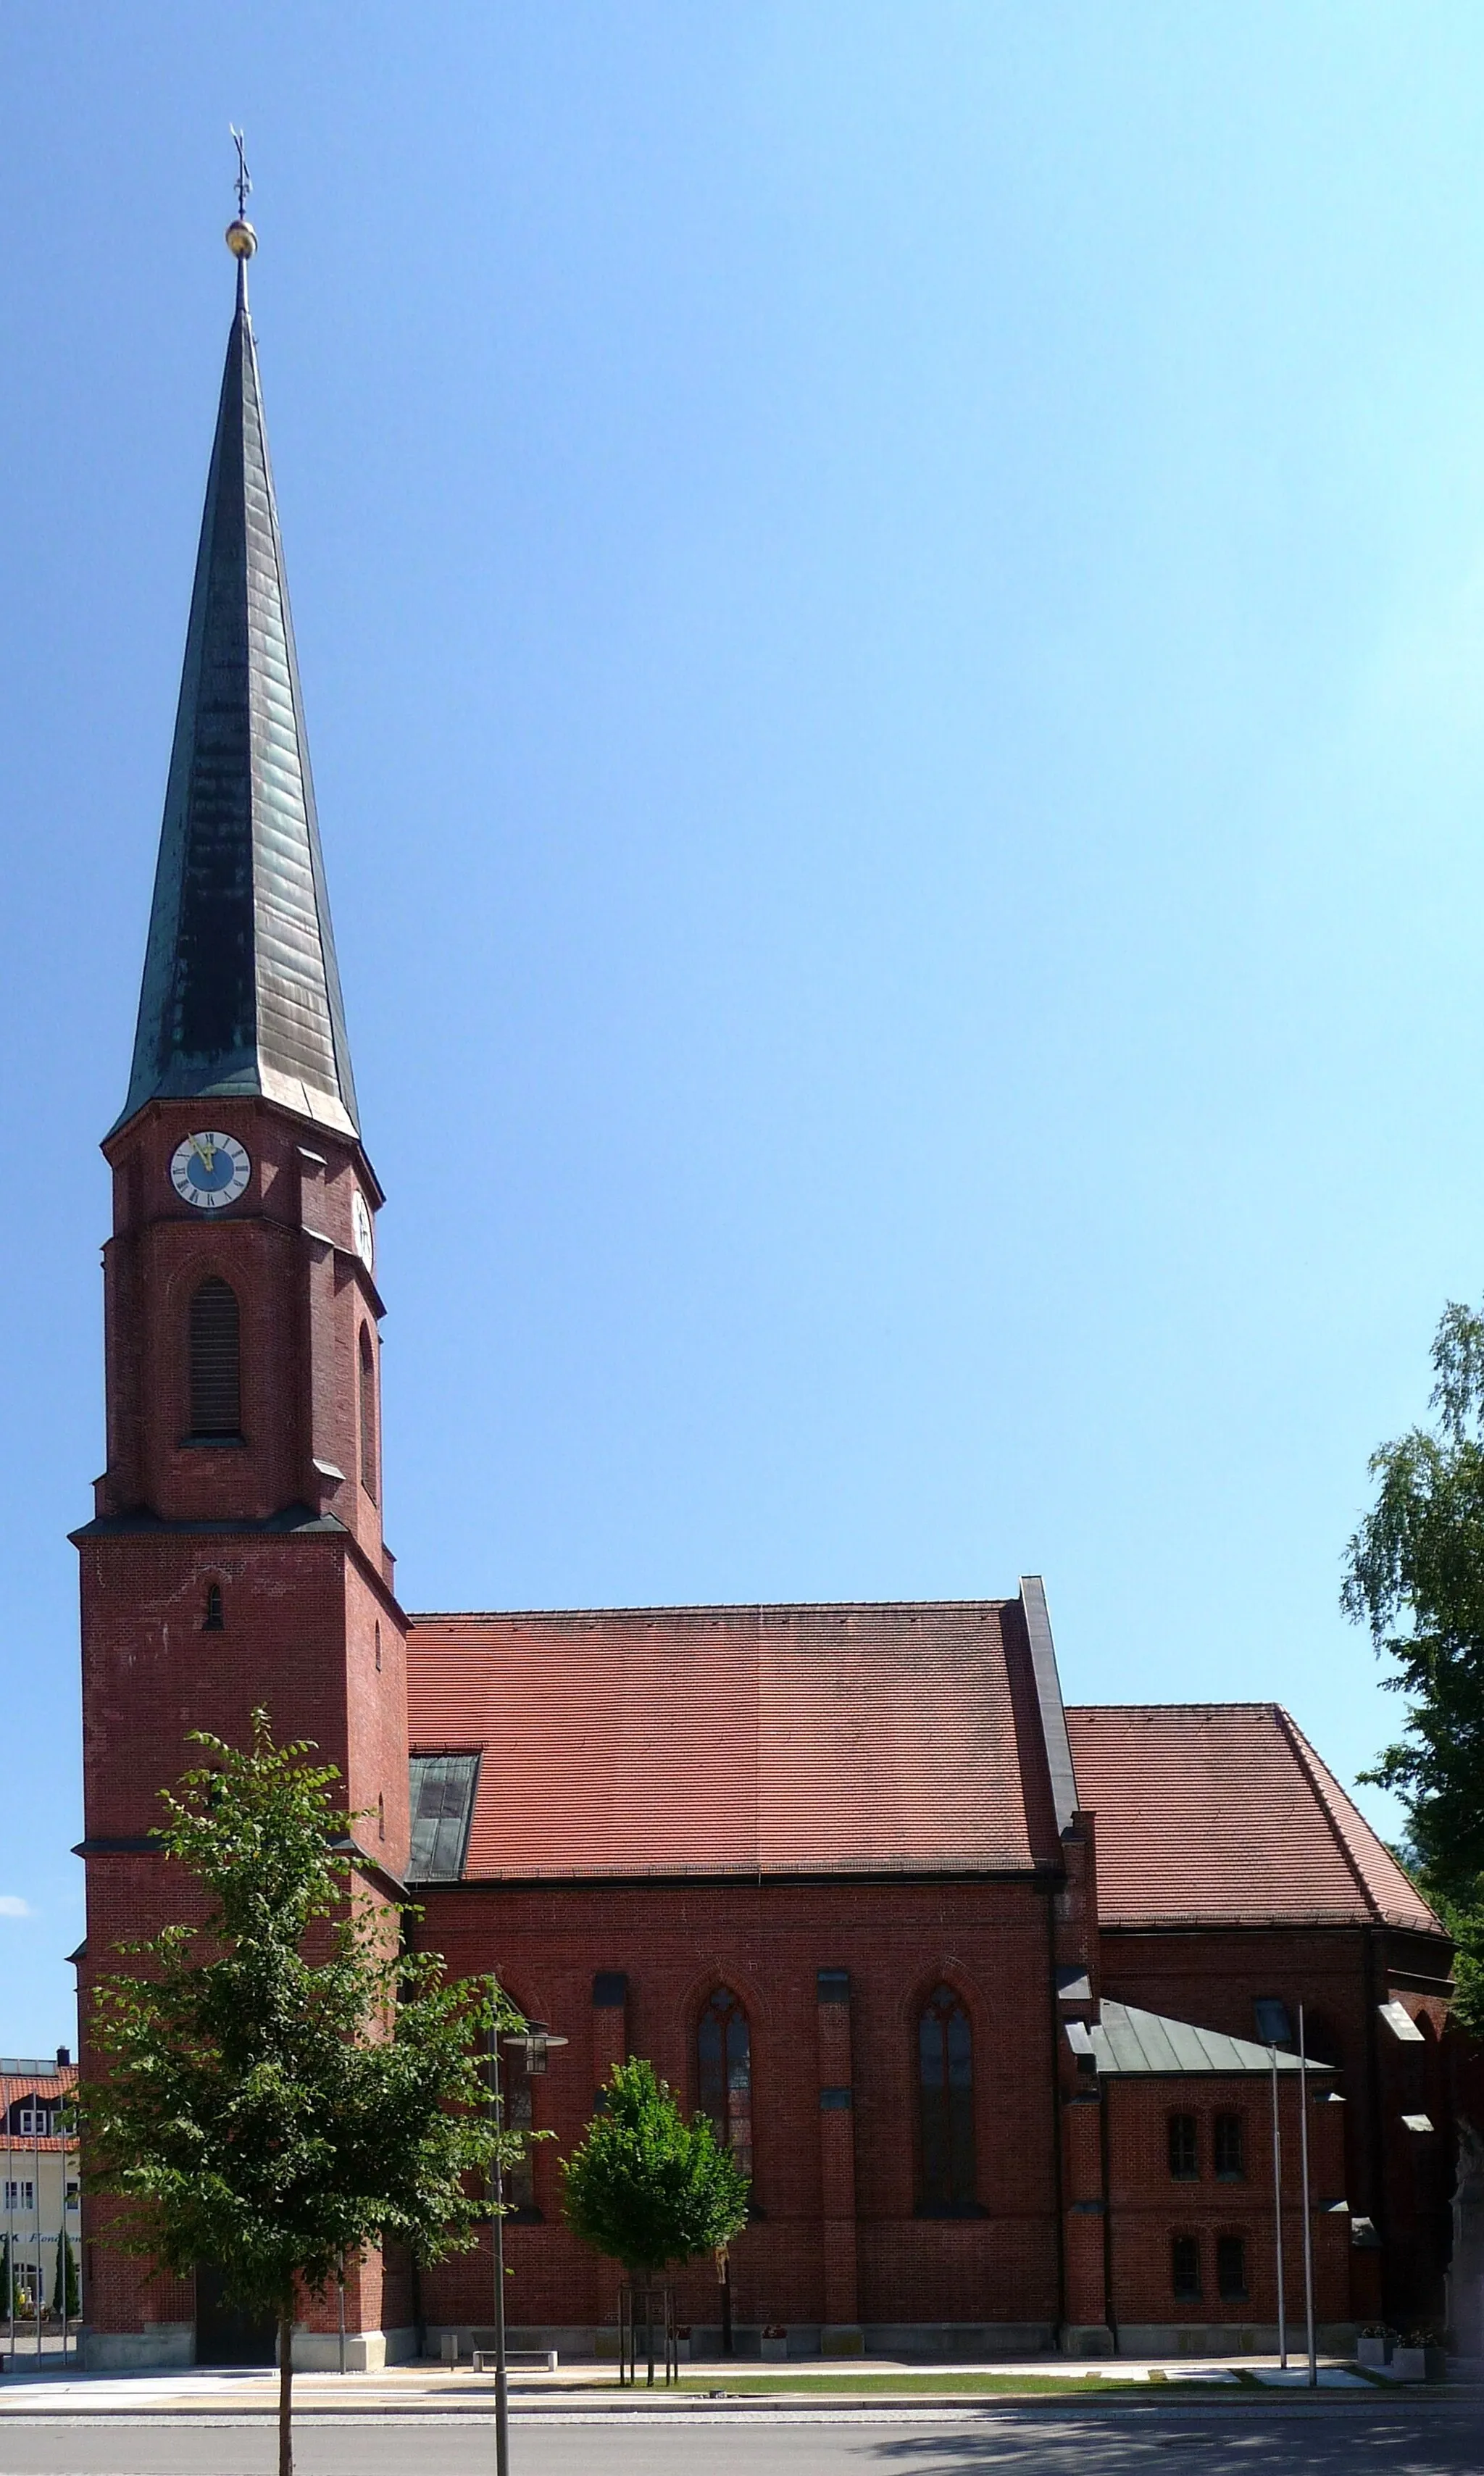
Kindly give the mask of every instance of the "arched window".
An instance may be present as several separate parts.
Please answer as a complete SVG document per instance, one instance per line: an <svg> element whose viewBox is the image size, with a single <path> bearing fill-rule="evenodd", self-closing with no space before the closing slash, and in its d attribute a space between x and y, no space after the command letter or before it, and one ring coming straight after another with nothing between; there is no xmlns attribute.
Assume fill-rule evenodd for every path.
<svg viewBox="0 0 1484 2476"><path fill-rule="evenodd" d="M224 1630L223 1597L220 1582L212 1581L207 1585L202 1630Z"/></svg>
<svg viewBox="0 0 1484 2476"><path fill-rule="evenodd" d="M918 2022L918 2061L920 2157L920 2208L926 2213L972 2212L976 2199L973 2052L970 2019L962 2001L950 1986L941 1983L927 2000Z"/></svg>
<svg viewBox="0 0 1484 2476"><path fill-rule="evenodd" d="M382 1667L382 1633L380 1620L375 1622L375 1669L380 1673Z"/></svg>
<svg viewBox="0 0 1484 2476"><path fill-rule="evenodd" d="M697 2032L698 2086L702 2110L709 2117L719 2142L730 2147L743 2174L753 2174L753 2148L750 2034L747 2014L739 1998L727 1987L718 1987L702 2012Z"/></svg>
<svg viewBox="0 0 1484 2476"><path fill-rule="evenodd" d="M378 1822L378 1836L380 1841L385 1841L385 1831L384 1793L379 1793L377 1801Z"/></svg>
<svg viewBox="0 0 1484 2476"><path fill-rule="evenodd" d="M360 1328L359 1359L360 1477L363 1488L374 1503L377 1498L377 1434L374 1356L369 1330L363 1324Z"/></svg>
<svg viewBox="0 0 1484 2476"><path fill-rule="evenodd" d="M241 1426L239 1317L237 1297L226 1280L214 1275L203 1282L190 1300L188 1331L190 1435L200 1438L237 1437Z"/></svg>

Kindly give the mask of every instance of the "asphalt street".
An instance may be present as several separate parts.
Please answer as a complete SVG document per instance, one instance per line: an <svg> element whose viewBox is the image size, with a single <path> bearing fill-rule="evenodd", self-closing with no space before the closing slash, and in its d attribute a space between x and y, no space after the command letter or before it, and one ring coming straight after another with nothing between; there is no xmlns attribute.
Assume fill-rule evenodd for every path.
<svg viewBox="0 0 1484 2476"><path fill-rule="evenodd" d="M772 2407L746 2412L665 2411L640 2417L579 2412L517 2419L512 2430L512 2476L966 2476L991 2468L1015 2476L1145 2476L1146 2471L1196 2470L1201 2476L1474 2476L1484 2465L1484 2421L1478 2405L1409 2403L1405 2406L1080 2413L823 2413ZM157 2422L5 2418L0 2428L0 2476L272 2476L275 2437L267 2426L173 2414ZM295 2439L298 2476L484 2476L494 2466L494 2434L487 2421L403 2415L393 2418L307 2419Z"/></svg>

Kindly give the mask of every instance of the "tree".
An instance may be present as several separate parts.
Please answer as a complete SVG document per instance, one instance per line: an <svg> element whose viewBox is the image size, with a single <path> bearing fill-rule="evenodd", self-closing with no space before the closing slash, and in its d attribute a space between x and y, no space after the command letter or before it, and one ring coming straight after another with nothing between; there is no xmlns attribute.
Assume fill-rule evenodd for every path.
<svg viewBox="0 0 1484 2476"><path fill-rule="evenodd" d="M350 1817L333 1803L334 1767L312 1765L308 1744L275 1745L266 1713L257 1712L249 1750L196 1734L207 1759L162 1795L167 1820L158 1836L168 1865L192 1877L204 1895L202 1920L120 1948L147 1972L110 1976L96 1989L91 2034L108 2070L80 2092L87 2186L119 2205L111 2239L176 2276L213 2265L228 2301L276 2319L280 2364L279 2476L292 2476L292 2335L297 2293L322 2294L363 2248L399 2240L426 2262L469 2245L487 2208L480 2193L496 2148L481 2058L481 2043L499 2026L524 2025L491 1982L445 1983L441 1959L400 1948L401 1912L358 1889Z"/></svg>
<svg viewBox="0 0 1484 2476"><path fill-rule="evenodd" d="M66 2321L75 2318L80 2311L80 2291L76 2260L69 2234L63 2228L59 2239L53 2286L52 2310Z"/></svg>
<svg viewBox="0 0 1484 2476"><path fill-rule="evenodd" d="M699 2114L688 2123L649 2062L631 2058L614 2066L605 2090L603 2110L594 2117L579 2148L562 2165L564 2219L585 2243L621 2264L635 2278L650 2278L664 2266L726 2244L746 2223L749 2183L729 2150L718 2143L709 2118Z"/></svg>
<svg viewBox="0 0 1484 2476"><path fill-rule="evenodd" d="M1484 1316L1449 1302L1432 1344L1434 1427L1416 1427L1373 1454L1368 1469L1378 1484L1375 1502L1348 1543L1341 1604L1351 1620L1368 1623L1376 1650L1397 1664L1386 1685L1408 1697L1402 1733L1364 1777L1398 1793L1408 1818L1405 1859L1459 1943L1461 1958L1455 2010L1473 2026L1484 2027Z"/></svg>

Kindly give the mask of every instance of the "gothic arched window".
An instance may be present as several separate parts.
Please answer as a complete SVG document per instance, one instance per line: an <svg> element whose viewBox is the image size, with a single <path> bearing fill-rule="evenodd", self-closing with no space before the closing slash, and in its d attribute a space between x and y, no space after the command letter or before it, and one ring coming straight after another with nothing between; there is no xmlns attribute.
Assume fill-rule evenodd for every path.
<svg viewBox="0 0 1484 2476"><path fill-rule="evenodd" d="M940 1983L926 2002L918 2021L918 2081L920 2165L919 2207L927 2213L972 2210L975 2200L974 2075L972 2031L967 2010L952 1987Z"/></svg>
<svg viewBox="0 0 1484 2476"><path fill-rule="evenodd" d="M739 1998L727 1987L718 1987L701 2013L697 2033L698 2086L702 2110L710 2117L718 2142L730 2147L740 2169L750 2177L753 2170L753 2142L750 2030L746 2012Z"/></svg>
<svg viewBox="0 0 1484 2476"><path fill-rule="evenodd" d="M202 1283L190 1300L188 1338L190 1434L202 1438L237 1437L241 1426L239 1312L236 1295L224 1279L213 1275Z"/></svg>
<svg viewBox="0 0 1484 2476"><path fill-rule="evenodd" d="M212 1581L207 1584L202 1630L224 1630L223 1597L220 1582Z"/></svg>
<svg viewBox="0 0 1484 2476"><path fill-rule="evenodd" d="M374 1502L377 1498L377 1433L374 1357L369 1330L363 1324L360 1328L359 1358L360 1475L362 1487Z"/></svg>

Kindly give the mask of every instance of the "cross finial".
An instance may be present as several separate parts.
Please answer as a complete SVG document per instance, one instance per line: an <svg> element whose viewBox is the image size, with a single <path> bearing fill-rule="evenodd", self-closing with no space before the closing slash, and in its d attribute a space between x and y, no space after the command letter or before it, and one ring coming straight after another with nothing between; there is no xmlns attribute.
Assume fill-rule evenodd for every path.
<svg viewBox="0 0 1484 2476"><path fill-rule="evenodd" d="M238 219L244 219L247 198L251 193L253 185L245 155L244 133L232 125L230 132L235 144L237 160L237 173L235 185L236 194Z"/></svg>
<svg viewBox="0 0 1484 2476"><path fill-rule="evenodd" d="M246 306L245 268L257 246L256 235L245 215L246 202L253 186L246 159L243 133L234 126L231 131L237 158L237 172L235 185L237 202L237 214L226 233L227 245L238 262L238 290L239 306Z"/></svg>

